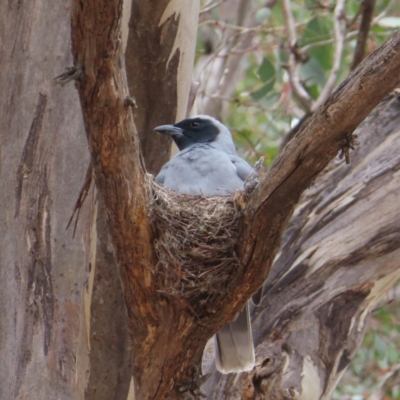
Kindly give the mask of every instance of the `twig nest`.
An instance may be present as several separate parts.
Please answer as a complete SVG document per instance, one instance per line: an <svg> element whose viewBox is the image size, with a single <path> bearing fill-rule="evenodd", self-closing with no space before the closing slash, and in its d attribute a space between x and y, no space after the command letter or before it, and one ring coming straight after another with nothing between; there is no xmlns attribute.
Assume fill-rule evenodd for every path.
<svg viewBox="0 0 400 400"><path fill-rule="evenodd" d="M210 297L223 296L240 264L235 252L235 248L238 238L238 224L241 213L233 195L229 196L205 197L197 195L184 195L173 192L153 182L153 196L152 213L156 232L155 247L158 258L158 264L155 271L159 285L159 290L168 294L191 300L192 305L201 303Z"/></svg>

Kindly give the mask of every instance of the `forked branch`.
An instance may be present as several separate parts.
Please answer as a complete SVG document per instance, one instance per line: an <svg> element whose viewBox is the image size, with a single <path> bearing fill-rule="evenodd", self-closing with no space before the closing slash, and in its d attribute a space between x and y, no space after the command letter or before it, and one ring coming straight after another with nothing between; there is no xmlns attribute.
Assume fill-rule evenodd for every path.
<svg viewBox="0 0 400 400"><path fill-rule="evenodd" d="M144 170L131 109L124 100L129 96L121 47L120 25L123 0L91 0L83 2L74 0L72 15L72 45L75 67L83 71L84 75L77 83L98 190L103 199L109 227L124 283L126 300L132 329L136 399L162 399L198 395L199 365L203 347L209 337L234 316L266 277L273 259L279 248L281 234L302 192L344 145L343 141L382 98L392 90L399 80L400 62L400 33L398 32L380 49L363 62L314 115L287 146L246 206L240 237L239 252L241 263L227 285L227 293L204 303L204 313L200 314L187 299L168 295L160 285L155 273L157 262L153 246L154 232L150 218L151 186Z"/></svg>

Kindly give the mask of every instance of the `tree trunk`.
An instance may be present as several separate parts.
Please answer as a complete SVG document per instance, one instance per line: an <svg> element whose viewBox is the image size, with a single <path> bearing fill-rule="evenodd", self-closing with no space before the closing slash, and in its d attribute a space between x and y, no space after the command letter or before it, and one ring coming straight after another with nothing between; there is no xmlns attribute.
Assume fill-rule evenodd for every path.
<svg viewBox="0 0 400 400"><path fill-rule="evenodd" d="M131 374L131 359L126 311L121 286L102 211L98 207L92 188L79 214L79 221L74 235L74 220L70 229L66 229L89 167L89 155L78 96L72 85L61 88L51 80L73 63L70 51L70 14L65 12L65 3L54 1L50 7L37 7L32 3L0 5L3 71L0 76L1 100L1 187L0 216L4 232L0 243L0 355L0 399L40 398L45 399L127 399ZM58 35L48 35L49 30L58 31Z"/></svg>
<svg viewBox="0 0 400 400"><path fill-rule="evenodd" d="M237 204L244 208L237 251L240 260L234 264L230 263L231 271L222 278L216 274L206 275L221 280L200 288L198 295L192 297L190 283L182 288L183 282L176 279L171 293L167 279L160 278L160 239L165 233L160 224L154 224L154 220L162 219L168 207L172 207L171 215L183 215L199 203L199 199L168 195L152 184L143 168L138 139L132 117L119 38L122 1L110 1L94 0L83 4L74 2L72 22L72 36L75 71L80 75L77 82L94 169L97 188L104 203L110 232L123 279L130 323L132 330L133 364L136 395L140 398L173 399L199 396L199 364L203 347L208 338L234 317L267 276L273 260L278 250L284 227L302 192L340 149L348 156L348 149L354 145L353 130L386 93L398 83L392 79L399 67L397 52L400 45L400 33L394 34L384 46L363 62L310 119L307 124L289 144L251 197L246 200L246 194L238 197ZM176 276L191 275L193 271L183 270L183 264L172 262L165 266L167 271L175 269ZM188 250L186 254L194 264L208 271L205 264L200 263ZM166 208L156 211L153 206L163 197ZM207 210L209 200L203 200L199 213ZM166 243L164 256L170 255L174 250ZM166 227L166 231L173 226L174 217ZM195 268L196 279L200 277L199 268ZM200 231L203 221L195 221ZM183 212L174 207L188 207ZM238 258L232 253L232 262Z"/></svg>
<svg viewBox="0 0 400 400"><path fill-rule="evenodd" d="M264 295L261 306L253 308L252 318L257 357L254 371L236 377L215 372L205 384L209 399L275 399L328 400L360 344L368 324L370 312L400 277L399 261L400 253L400 215L398 205L400 190L399 170L400 166L400 96L392 95L375 110L356 131L361 142L352 156L350 166L335 158L304 194L284 234L282 247L264 287ZM206 370L214 369L206 359Z"/></svg>
<svg viewBox="0 0 400 400"><path fill-rule="evenodd" d="M87 350L85 342L78 352L79 333L82 329L82 288L88 276L89 260L90 228L92 224L92 207L90 202L80 214L80 228L73 239L72 231L66 228L81 186L84 181L89 159L78 97L73 87L58 88L51 80L73 62L70 53L70 23L65 3L60 0L47 4L40 2L1 2L0 10L2 46L1 53L2 72L0 76L0 123L1 163L0 218L2 229L0 244L0 399L69 399L82 398L86 384L86 369Z"/></svg>
<svg viewBox="0 0 400 400"><path fill-rule="evenodd" d="M0 218L5 230L0 245L0 334L1 338L0 399L38 398L43 399L125 399L129 389L131 363L123 303L114 267L116 254L124 284L132 333L133 361L137 398L181 398L198 395L200 383L198 366L205 341L235 314L262 281L277 250L284 224L301 193L339 148L348 148L343 139L394 84L393 79L399 69L395 55L399 45L397 35L371 60L363 64L298 135L247 204L242 226L243 240L237 249L243 263L226 283L227 291L211 297L206 305L166 295L154 277L157 264L153 244L157 228L150 219L151 183L144 170L133 120L120 46L120 23L122 1L77 1L73 5L73 34L74 64L96 183L103 206L98 206L96 194L90 187L91 172L78 98L72 84L60 89L51 80L71 64L69 34L69 16L64 3L54 2L49 6L37 3L9 3L0 5L2 39L1 110L1 195ZM160 14L162 31L176 22L177 14L168 9ZM66 228L75 203L80 214L76 234ZM306 267L302 264L272 284L285 286L295 281L286 279ZM298 352L294 335L283 348L288 359ZM274 305L275 314L294 318L292 310ZM365 302L374 291L362 286L356 288ZM255 388L263 387L264 372L258 369ZM338 371L331 366L324 381L328 384ZM168 51L172 63L179 56L173 45ZM105 208L110 235L105 230L105 218L100 207ZM84 206L75 200L83 197L88 196ZM387 236L383 238L382 253L389 241ZM304 294L315 287L300 287ZM261 242L259 232L268 232ZM321 347L321 355L332 350Z"/></svg>
<svg viewBox="0 0 400 400"><path fill-rule="evenodd" d="M177 0L166 0L156 1L138 0L132 2L131 19L129 25L129 38L125 55L130 94L134 97L137 107L133 109L136 127L139 134L143 154L148 172L157 174L163 165L169 160L172 142L170 137L163 135L154 135L153 128L159 125L176 122L185 118L187 110L189 91L191 86L197 31L199 8L199 0L184 2Z"/></svg>
<svg viewBox="0 0 400 400"><path fill-rule="evenodd" d="M199 31L203 34L203 40L208 42L208 46L214 51L201 57L197 63L196 70L196 79L199 83L196 104L196 113L211 115L221 120L224 120L227 106L230 102L229 100L243 72L241 69L241 62L249 53L247 49L251 47L255 32L250 29L246 34L238 35L236 31L224 31L222 39L218 42L214 44L214 37L218 37L211 28L206 26ZM220 13L220 19L223 23L227 23L245 28L253 28L259 24L256 20L254 14L254 4L248 0L237 0L223 4L219 7Z"/></svg>

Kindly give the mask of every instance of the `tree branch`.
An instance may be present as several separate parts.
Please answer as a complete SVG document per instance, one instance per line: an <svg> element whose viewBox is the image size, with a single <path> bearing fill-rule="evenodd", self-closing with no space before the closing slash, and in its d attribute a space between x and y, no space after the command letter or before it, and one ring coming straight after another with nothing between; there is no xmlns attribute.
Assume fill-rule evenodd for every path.
<svg viewBox="0 0 400 400"><path fill-rule="evenodd" d="M223 37L220 44L211 55L201 58L197 64L197 80L201 83L196 104L198 112L214 116L223 120L224 102L221 96L229 96L234 89L235 84L240 76L240 60L245 54L249 47L256 32L261 27L254 17L251 2L241 0L233 2L231 6L236 8L235 21L236 25L233 25L226 21L220 20L216 21L216 25L222 32ZM229 32L232 30L238 32Z"/></svg>
<svg viewBox="0 0 400 400"><path fill-rule="evenodd" d="M310 111L312 104L312 100L309 94L304 87L300 79L299 72L300 64L298 59L299 55L297 52L297 38L294 20L291 8L290 0L283 0L283 12L289 48L289 60L288 64L289 68L289 78L293 93L300 103L302 107L306 112Z"/></svg>
<svg viewBox="0 0 400 400"><path fill-rule="evenodd" d="M310 111L315 111L318 107L322 105L335 86L336 82L339 72L341 63L344 44L345 38L344 30L345 26L344 21L344 12L345 0L338 0L335 7L333 19L334 23L334 34L335 50L332 68L330 72L329 77L325 85L318 98L312 106Z"/></svg>
<svg viewBox="0 0 400 400"><path fill-rule="evenodd" d="M308 400L328 400L360 344L369 320L370 313L400 277L398 260L400 252L400 225L397 201L400 191L400 182L397 171L400 166L400 103L398 95L394 94L385 99L357 129L361 144L357 149L349 166L345 166L343 161L334 159L310 187L304 192L286 229L279 254L264 285L264 295L261 305L253 309L252 320L256 350L256 368L250 373L236 378L213 373L203 390L209 394L208 400L224 398L245 400L263 398L290 399L292 393L301 393L301 398ZM206 366L205 372L212 372Z"/></svg>
<svg viewBox="0 0 400 400"><path fill-rule="evenodd" d="M317 110L278 156L268 173L246 206L245 217L242 227L240 250L241 260L245 266L241 278L241 283L234 295L236 299L250 297L268 276L268 272L278 248L283 230L301 194L313 181L318 174L337 153L342 148L347 146L346 139L382 98L395 88L400 79L400 60L398 56L400 49L400 31L398 31L380 48L373 53L362 63L350 75L328 98L325 104Z"/></svg>
<svg viewBox="0 0 400 400"><path fill-rule="evenodd" d="M219 6L222 2L227 1L225 0L219 0L221 1L217 1L214 3L210 4L211 2L208 4L206 4L204 8L199 11L199 15L202 15L208 13L214 9L215 8Z"/></svg>
<svg viewBox="0 0 400 400"><path fill-rule="evenodd" d="M139 149L139 140L135 130L131 108L124 105L128 92L124 66L121 56L120 39L121 0L93 0L82 3L74 0L72 16L72 46L75 66L85 72L84 77L77 83L90 150L94 166L96 184L104 203L110 231L124 284L129 317L133 335L133 363L136 395L138 399L154 399L181 398L184 393L198 394L198 367L205 341L225 323L231 320L268 274L273 259L279 247L282 231L302 192L342 147L349 145L344 140L386 93L393 89L399 79L400 61L398 55L400 47L399 31L380 49L363 62L314 115L284 150L245 208L239 252L242 263L227 280L226 293L205 293L208 302L195 304L196 310L205 310L202 314L195 312L193 306L183 298L165 295L155 273L157 262L153 247L153 232L149 214L149 182L145 173Z"/></svg>
<svg viewBox="0 0 400 400"><path fill-rule="evenodd" d="M146 167L149 172L156 175L164 164L169 160L172 141L170 137L163 135L154 135L153 127L167 123L178 121L184 118L186 114L189 93L192 77L197 29L199 6L199 0L188 2L180 2L169 0L162 0L155 4L146 0L132 1L132 7L128 42L125 56L130 94L135 97L138 107L133 112L140 140Z"/></svg>
<svg viewBox="0 0 400 400"><path fill-rule="evenodd" d="M321 47L326 46L326 45L335 43L335 38L330 38L332 39L322 40L318 42L311 43L300 48L299 51L303 54L305 54L312 49L319 47ZM350 40L357 36L357 32L355 31L351 31L353 32L348 32L345 36L344 40Z"/></svg>
<svg viewBox="0 0 400 400"><path fill-rule="evenodd" d="M134 353L133 367L136 372L149 363L149 352L155 344L156 339L153 335L160 327L158 320L163 310L157 302L148 302L149 298L157 299L152 271L155 264L155 257L152 245L153 234L149 220L149 196L148 185L139 148L139 142L132 116L131 108L125 105L125 99L129 96L121 47L120 23L122 11L122 0L107 1L74 1L71 21L72 29L72 49L75 66L83 70L85 75L77 85L83 113L89 147L93 161L96 184L104 204L111 236L125 287L125 295L131 327L134 333L133 342ZM151 393L156 390L150 382L143 382L141 374L135 375L139 395L142 391ZM151 360L156 364L161 360Z"/></svg>
<svg viewBox="0 0 400 400"><path fill-rule="evenodd" d="M361 20L359 29L358 34L357 44L354 53L351 69L352 70L361 62L364 57L366 45L374 10L375 6L375 0L363 0L360 7L361 9Z"/></svg>
<svg viewBox="0 0 400 400"><path fill-rule="evenodd" d="M106 206L117 251L123 253L122 249L132 249L132 232L138 233L139 243L134 247L133 256L147 262L138 260L138 264L148 268L148 260L153 258L149 241L152 235L148 227L148 209L146 179L139 149L139 143L130 107L125 106L125 100L129 95L120 43L120 21L122 10L122 1L115 0L110 2L88 1L83 5L75 1L72 16L72 48L75 66L83 70L86 75L77 84L88 138L89 148L93 159L96 182Z"/></svg>

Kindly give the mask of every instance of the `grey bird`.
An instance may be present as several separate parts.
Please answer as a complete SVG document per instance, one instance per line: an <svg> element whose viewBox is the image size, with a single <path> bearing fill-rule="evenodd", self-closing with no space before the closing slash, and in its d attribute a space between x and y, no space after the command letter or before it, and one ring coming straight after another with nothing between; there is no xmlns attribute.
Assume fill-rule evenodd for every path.
<svg viewBox="0 0 400 400"><path fill-rule="evenodd" d="M155 131L172 137L179 150L176 156L163 166L156 178L157 182L176 192L195 195L211 196L231 194L242 187L245 180L252 170L251 166L244 160L236 155L235 147L229 129L216 119L206 115L196 115L173 125L164 125L156 127ZM253 369L255 360L249 308L249 303L241 310L233 321L223 327L215 336L215 361L217 369L223 373L249 371Z"/></svg>

